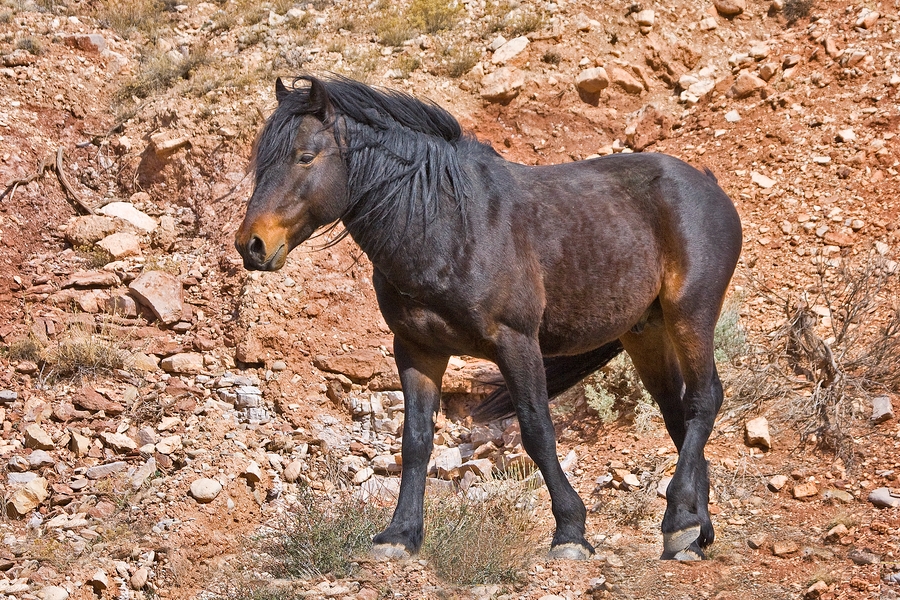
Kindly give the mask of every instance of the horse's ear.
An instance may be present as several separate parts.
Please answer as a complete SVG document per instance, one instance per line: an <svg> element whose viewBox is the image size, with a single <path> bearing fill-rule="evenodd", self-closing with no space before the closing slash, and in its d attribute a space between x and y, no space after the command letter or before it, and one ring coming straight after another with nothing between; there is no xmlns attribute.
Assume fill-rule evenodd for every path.
<svg viewBox="0 0 900 600"><path fill-rule="evenodd" d="M289 89L284 85L282 80L280 77L276 79L275 86L275 95L278 102L280 103L291 93Z"/></svg>
<svg viewBox="0 0 900 600"><path fill-rule="evenodd" d="M320 120L324 122L330 119L332 112L331 102L327 91L324 84L319 80L314 78L310 78L309 97L308 101L309 111Z"/></svg>

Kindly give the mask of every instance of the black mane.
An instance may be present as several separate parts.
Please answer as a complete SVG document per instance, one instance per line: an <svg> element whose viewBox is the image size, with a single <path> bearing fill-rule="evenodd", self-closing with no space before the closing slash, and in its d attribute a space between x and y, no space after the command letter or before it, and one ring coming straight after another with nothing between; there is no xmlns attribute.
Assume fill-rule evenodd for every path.
<svg viewBox="0 0 900 600"><path fill-rule="evenodd" d="M321 78L305 76L296 79L292 91L281 99L278 107L268 120L258 140L254 161L257 183L267 168L283 162L289 156L300 120L306 115L316 114L319 108L310 104L310 86L296 84L314 81L323 85L333 114L325 126L333 129L349 173L349 209L343 220L362 247L372 240L367 251L377 251L384 248L386 243L384 228L389 226L392 231L402 222L404 233L412 219L419 218L428 224L448 198L456 210L462 211L467 193L457 154L460 147L485 146L463 132L459 123L449 112L430 101L423 101L397 90L379 89L336 75Z"/></svg>

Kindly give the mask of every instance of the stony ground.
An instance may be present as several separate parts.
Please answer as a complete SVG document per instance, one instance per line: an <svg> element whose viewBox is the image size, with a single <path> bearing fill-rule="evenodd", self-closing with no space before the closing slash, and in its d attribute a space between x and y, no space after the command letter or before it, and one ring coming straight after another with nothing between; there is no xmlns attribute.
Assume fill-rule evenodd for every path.
<svg viewBox="0 0 900 600"><path fill-rule="evenodd" d="M302 489L387 503L396 486L403 401L392 361L390 332L377 312L366 259L349 240L326 250L309 241L279 273L244 273L231 242L252 185L246 171L254 135L274 104L274 77L329 70L432 98L511 160L544 165L616 152L660 151L712 169L742 214L745 244L732 294L751 343L724 366L727 401L709 446L718 541L704 564L661 564L658 525L665 505L656 488L670 475L676 453L658 418L601 420L577 393L556 407L561 461L590 509L588 528L597 560L574 564L543 560L553 525L545 490L535 492L530 518L540 549L515 584L469 587L448 585L426 560L362 564L350 579L312 577L287 585L309 597L360 597L894 598L900 595L899 399L886 371L842 404L840 453L822 448L803 412L817 392L804 373L768 372L765 357L782 349L786 319L802 300L813 320L807 330L833 346L840 362L859 358L841 324L867 340L887 323L897 303L898 194L898 8L884 1L858 6L820 0L722 0L712 3L489 2L474 0L433 16L422 3L312 2L77 2L4 0L0 6L0 295L0 496L0 598L233 598L237 578L262 576L252 541L290 509ZM514 421L475 426L465 418L464 404L485 392L479 383L491 366L455 357L444 383L448 402L436 436L435 486L480 490L489 471L525 463ZM842 268L867 269L872 291L840 306Z"/></svg>

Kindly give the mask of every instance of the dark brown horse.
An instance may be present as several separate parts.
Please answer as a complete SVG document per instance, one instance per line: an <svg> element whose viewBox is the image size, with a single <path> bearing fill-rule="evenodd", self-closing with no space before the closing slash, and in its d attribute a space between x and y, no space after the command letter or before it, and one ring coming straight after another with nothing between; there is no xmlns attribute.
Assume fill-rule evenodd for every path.
<svg viewBox="0 0 900 600"><path fill-rule="evenodd" d="M259 137L255 160L255 189L235 241L247 269L276 270L283 266L288 253L318 229L339 221L372 261L379 308L395 336L394 351L405 397L401 489L391 524L373 539L377 555L400 556L418 552L423 538L423 497L443 374L450 355L470 355L492 360L499 366L520 424L524 448L541 470L550 493L556 528L551 547L552 557L585 558L594 550L584 537L586 509L560 468L547 397L603 364L624 347L648 390L658 404L679 454L662 525L665 558L698 559L715 537L708 510L709 483L704 450L724 395L714 362L714 327L741 249L741 227L735 208L710 172L703 173L675 158L656 153L619 155L554 166L531 167L507 162L487 145L463 133L457 121L440 107L394 91L375 89L340 77L309 78L293 90L276 81L278 105ZM491 409L503 411L503 399Z"/></svg>

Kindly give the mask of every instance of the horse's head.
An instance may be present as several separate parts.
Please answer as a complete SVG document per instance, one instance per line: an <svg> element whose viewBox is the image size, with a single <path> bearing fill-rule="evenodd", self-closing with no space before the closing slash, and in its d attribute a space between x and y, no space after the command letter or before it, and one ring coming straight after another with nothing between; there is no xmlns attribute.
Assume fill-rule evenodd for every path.
<svg viewBox="0 0 900 600"><path fill-rule="evenodd" d="M252 270L277 270L283 266L289 252L321 227L337 221L347 210L347 172L333 128L333 109L324 85L314 78L309 78L310 86L292 91L286 88L279 78L276 82L276 97L280 105L267 122L257 142L255 165L255 189L249 202L244 220L236 235L235 246L243 258L245 268Z"/></svg>

